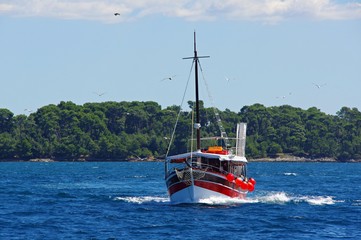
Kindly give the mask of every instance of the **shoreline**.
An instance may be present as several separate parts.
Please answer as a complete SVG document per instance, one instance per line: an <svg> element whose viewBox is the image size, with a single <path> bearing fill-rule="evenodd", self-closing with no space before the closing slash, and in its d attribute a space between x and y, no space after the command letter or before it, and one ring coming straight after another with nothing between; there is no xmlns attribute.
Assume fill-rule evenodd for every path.
<svg viewBox="0 0 361 240"><path fill-rule="evenodd" d="M248 159L249 162L343 162L341 161L337 161L336 159L332 158L319 158L313 159L309 158L299 157L287 156L289 157L283 157L269 158L271 157L266 158Z"/></svg>
<svg viewBox="0 0 361 240"><path fill-rule="evenodd" d="M135 158L129 159L86 159L82 158L78 159L61 159L41 158L36 158L27 160L23 159L1 159L0 162L161 162L165 159L133 159ZM285 157L265 158L248 159L248 163L257 162L323 162L346 163L361 163L361 159L351 159L347 160L339 161L333 158L314 158L316 159L290 156Z"/></svg>
<svg viewBox="0 0 361 240"><path fill-rule="evenodd" d="M317 158L313 159L309 158L297 157L288 156L288 157L267 158L248 159L248 162L325 162L344 163L361 163L361 159L354 159L342 160L337 160L333 158Z"/></svg>

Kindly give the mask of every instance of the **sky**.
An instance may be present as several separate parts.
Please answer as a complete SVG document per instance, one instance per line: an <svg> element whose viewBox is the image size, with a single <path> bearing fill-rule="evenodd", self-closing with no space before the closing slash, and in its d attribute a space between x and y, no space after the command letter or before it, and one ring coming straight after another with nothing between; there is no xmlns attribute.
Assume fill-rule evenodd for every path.
<svg viewBox="0 0 361 240"><path fill-rule="evenodd" d="M88 102L123 101L155 101L164 108L174 105L180 105L190 73L192 61L181 58L193 56L193 32L196 31L198 55L211 56L201 60L201 98L207 107L215 106L222 111L228 109L238 113L243 106L259 103L267 107L287 105L304 109L315 107L328 114L334 115L344 106L361 110L361 0L177 0L0 0L0 108L7 108L16 115L27 114L49 104L58 104L62 101L71 101L80 105ZM184 101L194 100L194 88L190 85Z"/></svg>

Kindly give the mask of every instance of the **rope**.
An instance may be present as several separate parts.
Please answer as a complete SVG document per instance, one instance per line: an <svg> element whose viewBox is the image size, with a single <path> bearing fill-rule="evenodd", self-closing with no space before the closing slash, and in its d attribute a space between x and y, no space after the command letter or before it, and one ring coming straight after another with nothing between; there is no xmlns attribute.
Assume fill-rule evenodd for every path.
<svg viewBox="0 0 361 240"><path fill-rule="evenodd" d="M173 143L174 138L175 134L175 133L177 126L181 113L181 112L185 97L187 91L191 76L192 70L194 65L194 61L193 60L192 65L189 74L185 89L180 106L179 112L178 112L176 120L171 137L167 150L166 157L167 157L170 151L171 146Z"/></svg>
<svg viewBox="0 0 361 240"><path fill-rule="evenodd" d="M190 152L193 153L193 147L194 127L193 128L194 120L194 112L195 104L193 104L192 112L191 125L191 130L192 128L191 133L191 147ZM192 155L191 153L191 157L192 159Z"/></svg>
<svg viewBox="0 0 361 240"><path fill-rule="evenodd" d="M211 94L206 80L205 79L203 72L203 70L199 61L199 65L202 75L202 79L205 85L207 91L208 97L209 98L215 115L216 121L218 125L221 136L224 140L227 148L228 146L228 138L226 133L223 127L222 122L220 118L219 113L216 107L215 106L213 98Z"/></svg>

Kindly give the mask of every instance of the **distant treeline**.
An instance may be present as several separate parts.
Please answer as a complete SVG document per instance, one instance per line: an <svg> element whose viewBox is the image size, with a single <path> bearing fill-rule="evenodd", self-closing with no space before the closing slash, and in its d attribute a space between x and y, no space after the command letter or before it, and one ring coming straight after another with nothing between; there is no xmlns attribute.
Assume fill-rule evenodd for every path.
<svg viewBox="0 0 361 240"><path fill-rule="evenodd" d="M83 105L77 105L71 102L62 102L57 105L47 105L28 115L15 115L7 109L0 109L0 159L17 160L27 160L35 158L49 158L59 160L116 160L136 158L161 158L165 156L179 110L178 106L171 106L164 109L156 102L117 102L87 103ZM246 154L248 158L274 157L283 154L309 158L332 158L342 161L352 159L361 159L361 113L355 108L343 107L335 116L326 114L314 107L305 110L287 105L276 107L266 107L260 104L256 104L249 106L244 106L238 113L228 110L222 111L218 110L223 126L229 137L235 137L236 123L241 122L247 122L247 133ZM187 146L190 138L192 116L191 111L193 102L189 101L189 109L181 111L174 142L170 150L170 154L174 154L189 150ZM205 108L201 101L200 114L203 136L220 135L213 108Z"/></svg>

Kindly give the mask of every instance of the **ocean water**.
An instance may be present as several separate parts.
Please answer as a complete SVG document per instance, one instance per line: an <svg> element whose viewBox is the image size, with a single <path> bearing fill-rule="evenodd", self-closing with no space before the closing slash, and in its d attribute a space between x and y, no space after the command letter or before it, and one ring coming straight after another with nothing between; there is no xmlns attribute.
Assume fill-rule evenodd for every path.
<svg viewBox="0 0 361 240"><path fill-rule="evenodd" d="M36 162L2 162L0 166L0 239L170 239L361 239L361 163L249 163L248 172L257 182L255 191L249 194L246 200L205 199L203 204L188 204L174 205L169 202L163 177L163 163L157 162L101 162L89 163L65 162L42 163Z"/></svg>

